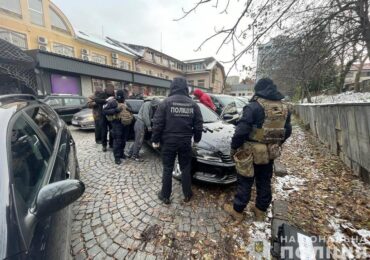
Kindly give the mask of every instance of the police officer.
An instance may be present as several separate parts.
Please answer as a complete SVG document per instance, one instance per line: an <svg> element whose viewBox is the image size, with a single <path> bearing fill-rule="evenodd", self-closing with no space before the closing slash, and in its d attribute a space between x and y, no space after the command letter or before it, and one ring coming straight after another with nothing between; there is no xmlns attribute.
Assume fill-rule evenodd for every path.
<svg viewBox="0 0 370 260"><path fill-rule="evenodd" d="M242 117L238 123L235 130L231 145L231 155L236 161L238 183L237 192L235 196L233 205L225 204L224 210L240 222L243 218L243 211L249 202L251 195L252 186L256 181L256 186L257 194L255 206L253 210L257 221L263 221L267 210L272 200L271 181L273 170L273 160L278 157L281 144L291 135L290 113L286 105L281 100L285 97L278 91L276 86L270 78L263 78L258 81L255 86L255 94L252 98L249 104L244 107ZM248 152L253 160L250 160L250 169L238 169L238 155L243 154L248 156ZM248 167L246 163L242 167Z"/></svg>
<svg viewBox="0 0 370 260"><path fill-rule="evenodd" d="M183 77L175 77L171 84L169 97L164 100L158 107L154 116L153 123L153 129L152 137L153 147L157 148L161 144L163 168L162 188L157 197L165 204L169 204L172 190L172 174L176 157L178 156L179 163L182 174L182 186L184 197L184 202L189 202L192 196L191 183L191 165L192 153L191 140L193 136L195 145L201 140L203 127L203 120L199 106L190 98L186 79Z"/></svg>

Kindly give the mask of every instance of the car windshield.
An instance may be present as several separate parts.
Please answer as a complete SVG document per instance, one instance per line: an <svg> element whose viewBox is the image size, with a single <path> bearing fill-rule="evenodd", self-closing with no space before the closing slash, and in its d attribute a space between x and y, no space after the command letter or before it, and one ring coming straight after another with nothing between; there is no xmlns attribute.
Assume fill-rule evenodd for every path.
<svg viewBox="0 0 370 260"><path fill-rule="evenodd" d="M224 107L226 106L232 102L236 101L235 100L235 98L231 96L226 96L226 95L224 96L215 96L220 102Z"/></svg>
<svg viewBox="0 0 370 260"><path fill-rule="evenodd" d="M132 99L130 100L126 100L126 104L128 104L132 110L133 113L136 114L138 113L141 107L144 102L143 100L136 100Z"/></svg>
<svg viewBox="0 0 370 260"><path fill-rule="evenodd" d="M243 108L247 103L240 99L236 98L235 97L235 101L234 99L237 108Z"/></svg>
<svg viewBox="0 0 370 260"><path fill-rule="evenodd" d="M200 103L198 103L198 104L200 108L204 123L211 123L216 122L220 120L216 113L214 112L210 109L204 105Z"/></svg>

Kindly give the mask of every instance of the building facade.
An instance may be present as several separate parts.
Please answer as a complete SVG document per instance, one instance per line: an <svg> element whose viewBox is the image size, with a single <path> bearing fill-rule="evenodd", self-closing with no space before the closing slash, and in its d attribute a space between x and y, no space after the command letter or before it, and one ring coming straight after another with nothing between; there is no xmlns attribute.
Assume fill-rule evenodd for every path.
<svg viewBox="0 0 370 260"><path fill-rule="evenodd" d="M128 70L135 70L135 61L138 57L135 52L120 48L110 43L106 40L91 36L83 32L74 30L71 24L65 15L49 0L4 0L0 2L0 38L5 40L15 45L23 50L34 50L38 49L42 51L55 53L59 55ZM97 78L56 71L51 71L45 72L43 79L50 82L51 87L48 93L60 93L81 94L86 95L90 94L99 86L105 88L108 84L118 87L122 87L122 82L118 82L107 78ZM48 74L48 78L44 77Z"/></svg>
<svg viewBox="0 0 370 260"><path fill-rule="evenodd" d="M81 94L87 96L94 92L97 87L105 88L108 86L116 89L126 87L131 92L146 95L168 95L168 89L157 87L157 83L145 85L137 85L132 79L122 80L127 78L120 76L108 77L120 71L133 71L139 74L144 74L153 79L157 78L165 80L171 80L177 76L185 76L189 82L190 91L197 87L207 92L222 93L225 75L223 66L213 58L186 61L182 61L148 47L125 43L108 37L102 38L74 29L68 19L57 6L49 0L0 0L0 38L5 40L17 46L23 50L39 50L38 54L33 54L40 56L50 53L49 58L61 56L74 62L81 60L80 65L89 67L92 63L106 68L110 68L112 73L102 74L91 72L95 70L86 69L89 73L76 73L67 70L47 68L43 68L39 76L42 80L43 87L40 94L58 93Z"/></svg>
<svg viewBox="0 0 370 260"><path fill-rule="evenodd" d="M243 84L245 83L241 83L239 84L231 85L231 90L229 94L233 96L238 96L245 97L249 98L253 96L254 92L253 88L254 88L253 84L247 84L249 83Z"/></svg>

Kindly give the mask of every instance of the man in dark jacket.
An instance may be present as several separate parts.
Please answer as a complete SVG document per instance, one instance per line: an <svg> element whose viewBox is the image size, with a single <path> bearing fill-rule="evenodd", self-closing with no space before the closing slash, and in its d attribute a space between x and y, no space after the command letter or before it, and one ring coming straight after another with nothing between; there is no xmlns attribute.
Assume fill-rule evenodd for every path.
<svg viewBox="0 0 370 260"><path fill-rule="evenodd" d="M246 142L252 145L259 144L266 145L267 148L270 143L269 140L279 146L291 135L290 113L285 105L281 100L285 97L278 91L276 86L270 78L264 78L259 80L255 86L255 94L248 105L244 107L242 117L237 124L231 145L231 156L234 157L235 152L243 148ZM261 159L253 152L253 163L252 168L255 174L251 176L243 176L238 173L238 184L237 193L235 197L233 205L225 205L225 210L236 219L241 221L243 217L242 213L250 200L252 187L255 180L256 184L257 194L255 207L253 208L257 221L263 221L266 212L272 200L271 181L273 170L273 160L267 155L266 163L257 165L255 160ZM270 108L272 104L281 109L280 124L281 128L276 127L277 122L275 120L270 126L266 126L266 122L270 122L269 113L271 109L267 110L266 108ZM257 139L255 133L263 133L264 139ZM275 134L269 136L267 135L275 131ZM271 122L277 118L272 118Z"/></svg>
<svg viewBox="0 0 370 260"><path fill-rule="evenodd" d="M126 143L126 138L129 128L129 127L122 124L120 115L125 105L124 103L125 99L123 90L118 90L116 94L116 98L110 97L107 103L103 108L103 114L111 120L107 120L112 124L113 146L113 153L115 160L115 164L121 164L121 159L125 159L124 151Z"/></svg>
<svg viewBox="0 0 370 260"><path fill-rule="evenodd" d="M102 145L102 151L105 152L107 151L108 138L107 137L109 134L109 147L113 147L112 124L111 126L111 124L103 114L100 118L101 139ZM114 90L110 89L105 89L105 91L100 94L100 95L96 97L95 101L101 108L101 112L103 109L103 105L106 104L106 100L110 97L115 97Z"/></svg>
<svg viewBox="0 0 370 260"><path fill-rule="evenodd" d="M192 149L191 140L193 136L195 145L201 140L203 127L203 120L199 106L190 98L186 79L182 77L175 77L171 84L169 97L164 100L158 107L153 120L153 129L152 137L153 147L157 148L161 144L163 168L162 188L158 195L159 199L166 204L170 204L170 198L172 190L172 174L176 158L178 156L179 163L182 174L182 187L185 199L183 201L188 202L192 198L191 183L191 169Z"/></svg>
<svg viewBox="0 0 370 260"><path fill-rule="evenodd" d="M96 101L96 100L100 95L104 93L101 87L97 87L93 95L89 97L88 96L88 101L87 103L88 107L92 109L93 111L93 115L95 127L95 141L97 144L101 144L101 139L102 133L101 135L100 119L102 112L102 106L99 105ZM105 102L105 98L104 97L103 102Z"/></svg>

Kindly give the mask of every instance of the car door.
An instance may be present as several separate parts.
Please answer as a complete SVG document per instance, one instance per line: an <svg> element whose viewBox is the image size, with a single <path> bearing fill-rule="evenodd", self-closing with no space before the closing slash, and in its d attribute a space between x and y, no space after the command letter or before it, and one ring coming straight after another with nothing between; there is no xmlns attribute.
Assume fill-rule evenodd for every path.
<svg viewBox="0 0 370 260"><path fill-rule="evenodd" d="M38 192L48 181L54 163L51 151L44 136L40 133L32 122L28 119L26 115L22 113L11 122L8 133L11 137L8 140L8 152L10 155L9 166L12 183L13 197L15 205L18 224L26 247L29 254L27 258L36 259L42 259L44 255L44 251L47 240L48 229L50 225L50 218L47 218L40 222L31 214L35 207L35 203Z"/></svg>

